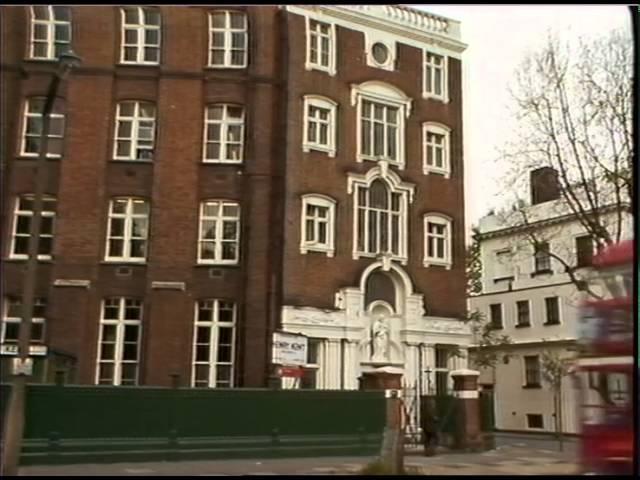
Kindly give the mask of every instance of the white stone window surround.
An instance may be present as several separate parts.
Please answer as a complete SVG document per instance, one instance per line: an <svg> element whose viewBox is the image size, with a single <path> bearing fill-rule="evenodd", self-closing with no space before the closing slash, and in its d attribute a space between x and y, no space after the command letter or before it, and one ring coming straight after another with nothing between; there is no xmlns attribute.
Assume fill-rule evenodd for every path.
<svg viewBox="0 0 640 480"><path fill-rule="evenodd" d="M14 259L29 259L28 244L30 237L30 224L33 219L33 206L29 205L34 201L34 194L25 194L16 197L13 215L12 230L10 242L9 258ZM55 232L55 225L57 198L52 196L46 195L43 199L41 215L41 222L38 260L49 260L53 257L51 253L53 240ZM49 239L50 244L49 253L45 254L41 253L43 246L43 240ZM25 239L21 242L18 240Z"/></svg>
<svg viewBox="0 0 640 480"><path fill-rule="evenodd" d="M237 306L234 302L221 299L203 299L195 302L191 382L192 387L205 387L213 388L217 387L232 388L234 383L234 368L237 315ZM209 370L206 376L206 386L203 380L197 378L197 371L198 367ZM206 346L208 353L205 359L198 359L198 346ZM226 345L222 340L222 334L225 330L231 334ZM219 350L227 349L227 360L220 360ZM210 311L210 319L201 318L201 312ZM224 369L228 369L228 378L222 379L220 373ZM231 317L224 319L220 312L226 312ZM199 337L199 333L205 333L205 338Z"/></svg>
<svg viewBox="0 0 640 480"><path fill-rule="evenodd" d="M439 100L446 104L450 102L448 85L449 77L449 56L440 50L425 48L423 52L423 98ZM437 75L440 75L441 80L441 91L439 94L434 91L435 89L434 83ZM432 87L431 92L428 88L430 82ZM440 58L440 65L436 64L438 58ZM431 82L427 80L430 75Z"/></svg>
<svg viewBox="0 0 640 480"><path fill-rule="evenodd" d="M159 65L160 61L160 51L162 28L161 12L158 8L151 7L125 6L120 9L121 15L121 37L120 60L120 64L153 65ZM135 59L127 59L127 49L135 49ZM127 32L135 32L135 43L131 43L127 38ZM135 21L131 23L127 20L127 13L136 17ZM154 36L158 37L154 40L150 39Z"/></svg>
<svg viewBox="0 0 640 480"><path fill-rule="evenodd" d="M113 156L113 160L125 160L147 162L152 161L154 156L156 133L156 105L152 102L133 100L124 100L117 103L116 111L116 119Z"/></svg>
<svg viewBox="0 0 640 480"><path fill-rule="evenodd" d="M301 231L300 235L301 239L300 250L303 255L310 251L322 252L326 253L327 257L333 257L335 253L335 213L336 201L332 198L325 195L317 194L307 194L302 196L301 221ZM307 215L307 206L312 206L327 209L326 230L327 243L319 243L314 240L310 240L306 238L306 227L307 223L310 219ZM318 236L318 224L321 220L317 218L314 221L314 230Z"/></svg>
<svg viewBox="0 0 640 480"><path fill-rule="evenodd" d="M311 18L305 15L306 46L305 69L309 71L316 70L326 72L331 76L335 76L337 72L336 63L337 65L337 49L336 47L337 39L335 23L321 19ZM322 37L327 38L329 46L328 51L328 62L325 66L322 61L322 49L320 48L322 44ZM312 63L312 42L315 43L318 57L318 61ZM328 26L328 34L320 33L321 26Z"/></svg>
<svg viewBox="0 0 640 480"><path fill-rule="evenodd" d="M137 385L138 381L142 332L143 303L140 299L124 297L112 297L103 299L101 307L100 327L97 352L95 384L124 385ZM124 371L127 366L133 366L135 373L132 377L124 378ZM131 353L131 348L127 349L127 345L135 344L135 358L127 358ZM112 366L112 370L109 375L108 368L101 376L101 367ZM115 317L106 314L109 309L115 309ZM135 339L131 340L131 335L127 335L127 330L135 332ZM111 329L113 334L104 334ZM135 319L132 314L135 310Z"/></svg>
<svg viewBox="0 0 640 480"><path fill-rule="evenodd" d="M533 327L533 318L532 303L530 299L518 299L520 300L515 300L514 304L515 312L515 322L514 327L516 328ZM527 323L520 323L520 314L519 305L525 304L526 302Z"/></svg>
<svg viewBox="0 0 640 480"><path fill-rule="evenodd" d="M303 152L307 153L314 150L325 152L332 158L336 156L337 144L336 134L337 130L337 111L338 103L326 97L318 95L305 95L303 99ZM325 110L329 112L327 121L316 116L311 116L310 111L311 107ZM325 125L327 129L327 142L324 144L319 141L320 135L320 128ZM311 139L310 128L312 122L316 124L316 140Z"/></svg>
<svg viewBox="0 0 640 480"><path fill-rule="evenodd" d="M542 380L542 372L541 359L540 355L534 354L524 354L522 357L522 367L523 377L522 388L541 388ZM535 374L534 376L536 377L537 383L528 383L527 366L527 358L535 358L535 368L531 369Z"/></svg>
<svg viewBox="0 0 640 480"><path fill-rule="evenodd" d="M436 212L429 212L423 216L424 228L424 255L423 264L425 267L434 266L442 266L449 270L453 266L452 251L452 218L444 214ZM441 257L429 255L429 238L434 236L438 238L442 238L444 242L444 255ZM436 235L429 232L429 224L435 224L443 227L444 231L443 235Z"/></svg>
<svg viewBox="0 0 640 480"><path fill-rule="evenodd" d="M543 297L544 307L544 320L542 324L543 326L552 327L556 327L560 326L564 324L563 317L563 297L559 295L551 295ZM556 298L557 309L558 315L558 323L547 323L548 317L548 309L547 298Z"/></svg>
<svg viewBox="0 0 640 480"><path fill-rule="evenodd" d="M397 260L403 265L407 265L408 257L408 214L409 204L413 202L415 189L415 185L402 181L400 177L394 172L389 169L389 164L385 161L380 161L376 166L372 168L365 174L360 174L348 173L347 183L348 194L354 195L353 204L353 244L352 259L365 258L376 258L381 256L381 254L377 254L362 252L358 251L358 214L357 187L361 186L368 189L375 180L382 179L387 185L391 192L401 194L400 235L399 241L400 255L395 256L387 254L382 255L392 260Z"/></svg>
<svg viewBox="0 0 640 480"><path fill-rule="evenodd" d="M248 20L245 12L232 10L216 10L210 12L208 16L209 27L208 56L208 68L243 69L247 67L248 63ZM224 27L218 27L214 26L214 16L224 16ZM214 62L214 51L222 51L223 58L221 62ZM223 39L222 44L216 44L214 40L215 34L221 34ZM242 18L242 26L234 25L234 19ZM243 61L238 61L238 56L234 57L234 53L240 56Z"/></svg>
<svg viewBox="0 0 640 480"><path fill-rule="evenodd" d="M443 124L435 122L425 122L423 125L423 171L426 176L431 173L442 174L446 179L450 178L451 172L451 129ZM441 149L442 153L442 167L436 166L434 156L436 149ZM429 134L434 134L442 137L442 144L435 143L431 141ZM434 160L431 164L430 158Z"/></svg>
<svg viewBox="0 0 640 480"><path fill-rule="evenodd" d="M394 38L382 32L376 31L372 31L368 32L364 32L365 42L365 52L366 64L371 67L378 68L389 71L394 71L397 57L397 43ZM379 43L383 45L387 48L388 53L388 57L385 62L380 63L375 59L372 50L374 45Z"/></svg>
<svg viewBox="0 0 640 480"><path fill-rule="evenodd" d="M60 53L70 50L72 36L71 11L69 6L40 5L30 7L31 26L29 52L29 58L33 60L57 60ZM42 53L42 49L46 49L46 53Z"/></svg>
<svg viewBox="0 0 640 480"><path fill-rule="evenodd" d="M352 83L351 90L351 104L357 108L356 140L357 148L356 162L385 160L402 170L405 166L405 155L406 119L411 114L412 99L399 89L387 83L378 81L368 81L358 85ZM388 158L384 156L377 157L363 153L362 131L363 113L363 101L368 101L386 107L398 108L396 135L396 158ZM375 145L375 141L372 137L372 145Z"/></svg>

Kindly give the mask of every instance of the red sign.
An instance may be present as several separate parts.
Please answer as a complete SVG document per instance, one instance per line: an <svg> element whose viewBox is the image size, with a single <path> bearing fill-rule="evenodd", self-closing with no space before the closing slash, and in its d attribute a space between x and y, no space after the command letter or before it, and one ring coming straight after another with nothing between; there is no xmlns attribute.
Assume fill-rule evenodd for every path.
<svg viewBox="0 0 640 480"><path fill-rule="evenodd" d="M302 377L303 373L303 372L302 368L298 367L284 367L284 366L278 368L278 372L279 376L284 377L292 377L297 378Z"/></svg>

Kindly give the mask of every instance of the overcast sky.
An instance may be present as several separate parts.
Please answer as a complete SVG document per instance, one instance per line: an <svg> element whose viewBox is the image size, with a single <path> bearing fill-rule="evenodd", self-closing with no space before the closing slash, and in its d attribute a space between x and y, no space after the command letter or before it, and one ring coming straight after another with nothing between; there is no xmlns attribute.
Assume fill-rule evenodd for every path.
<svg viewBox="0 0 640 480"><path fill-rule="evenodd" d="M626 28L631 32L631 20L628 7L624 5L412 5L412 7L461 21L462 41L469 46L463 54L463 95L466 216L467 230L493 207L498 207L505 201L500 196L501 191L500 180L505 168L497 161L497 148L501 147L509 130L510 121L507 109L511 101L507 88L512 81L514 71L528 51L544 44L548 30L559 32L561 40L600 35L613 28Z"/></svg>

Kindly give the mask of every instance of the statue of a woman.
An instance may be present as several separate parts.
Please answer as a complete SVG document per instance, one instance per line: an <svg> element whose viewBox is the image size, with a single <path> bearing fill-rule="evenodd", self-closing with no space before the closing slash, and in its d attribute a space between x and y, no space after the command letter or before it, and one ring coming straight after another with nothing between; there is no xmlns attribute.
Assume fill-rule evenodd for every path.
<svg viewBox="0 0 640 480"><path fill-rule="evenodd" d="M389 330L383 317L379 316L375 321L372 328L373 332L373 350L372 361L388 361L389 335Z"/></svg>

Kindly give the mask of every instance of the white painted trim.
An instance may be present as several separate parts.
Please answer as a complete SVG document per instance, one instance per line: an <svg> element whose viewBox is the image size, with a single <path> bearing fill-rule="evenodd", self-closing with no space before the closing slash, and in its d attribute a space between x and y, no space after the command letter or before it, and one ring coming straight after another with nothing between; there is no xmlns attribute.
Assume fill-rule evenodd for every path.
<svg viewBox="0 0 640 480"><path fill-rule="evenodd" d="M120 8L121 20L120 64L147 65L159 65L161 62L162 53L161 49L162 45L162 13L159 8L156 10L159 18L159 25L149 25L144 22L144 10L151 7L139 7L132 5L127 5ZM136 56L136 61L125 60L125 31L128 29L137 31ZM138 24L126 24L125 8L137 9ZM146 44L146 37L145 32L148 30L158 30L158 45ZM144 59L145 48L158 48L158 61L148 61Z"/></svg>
<svg viewBox="0 0 640 480"><path fill-rule="evenodd" d="M444 266L447 270L451 269L453 264L452 247L452 218L444 214L435 212L424 214L423 219L423 245L424 249L423 264L425 268L433 265L438 266ZM445 249L445 254L444 258L434 257L428 255L428 241L430 236L428 233L428 223L435 223L445 227L445 235L444 239Z"/></svg>
<svg viewBox="0 0 640 480"><path fill-rule="evenodd" d="M451 129L445 125L435 122L425 122L422 124L423 144L423 172L426 176L431 173L440 174L449 180L451 173L451 142L450 135ZM428 154L429 146L427 140L427 133L432 133L443 136L443 167L436 167L438 166L428 164Z"/></svg>
<svg viewBox="0 0 640 480"><path fill-rule="evenodd" d="M126 325L137 325L138 329L136 368L136 374L135 385L138 384L140 373L141 342L143 325L144 305L142 300L136 298L122 297L110 297L102 299L101 304L98 343L96 359L96 366L95 383L99 385L100 375L99 377L102 353L102 342L104 325L116 325L116 336L113 362L104 362L107 363L112 363L114 368L112 385L120 385L122 381L122 369L124 362L123 358L124 344L124 330ZM118 300L118 319L111 319L105 320L104 316L106 300ZM126 300L131 300L139 303L139 318L134 320L129 319L125 319ZM126 363L133 363L129 361Z"/></svg>
<svg viewBox="0 0 640 480"><path fill-rule="evenodd" d="M406 265L408 259L408 226L409 204L413 199L414 185L403 182L399 176L394 172L388 169L386 162L380 161L377 166L371 169L364 175L349 173L347 180L348 183L347 188L348 193L354 195L353 202L353 240L352 255L354 259L362 257L373 258L377 258L381 257L381 253L375 253L363 252L358 250L358 210L359 206L357 197L358 191L357 187L369 189L374 180L379 180L385 182L391 193L401 193L399 228L399 233L398 237L399 243L399 253L395 255L389 252L382 252L390 254L390 260L396 260ZM366 242L367 229L365 225L364 229Z"/></svg>
<svg viewBox="0 0 640 480"><path fill-rule="evenodd" d="M356 162L366 161L385 161L401 170L405 169L405 150L406 128L405 118L408 118L411 112L412 100L402 90L388 83L377 81L368 81L363 83L351 85L351 104L357 108L356 139L357 151ZM390 108L395 108L399 109L396 121L396 158L392 159L385 156L379 157L363 154L362 135L362 105L363 99ZM385 147L387 142L385 128L384 138ZM371 140L373 146L375 141L372 135Z"/></svg>
<svg viewBox="0 0 640 480"><path fill-rule="evenodd" d="M336 66L337 62L337 37L335 23L324 18L303 14L305 17L305 40L306 44L305 53L305 69L308 71L315 70L328 73L331 76L335 76L337 72ZM317 63L311 63L311 37L310 20L329 26L329 65L327 66ZM319 49L318 50L318 55L321 56Z"/></svg>
<svg viewBox="0 0 640 480"><path fill-rule="evenodd" d="M248 63L249 46L248 29L248 20L245 12L234 10L216 10L208 13L208 51L207 68L218 69L243 69L247 67ZM232 53L231 44L232 46L232 33L244 33L244 62L240 65L231 64ZM221 31L224 35L223 51L224 53L224 62L221 64L212 64L213 57L212 53L213 47L213 31L220 33ZM230 13L234 13L242 15L244 19L244 29L231 29L230 24ZM214 14L221 14L222 12L225 16L225 27L221 29L214 29L212 21Z"/></svg>
<svg viewBox="0 0 640 480"><path fill-rule="evenodd" d="M425 48L423 51L423 68L422 72L423 82L423 99L432 99L441 101L446 104L450 101L448 84L449 80L449 55L443 55L431 48ZM442 75L442 94L439 95L433 92L429 92L427 89L427 58L428 54L438 55L442 57L442 65L441 69Z"/></svg>
<svg viewBox="0 0 640 480"><path fill-rule="evenodd" d="M31 101L38 100L42 100L44 106L45 97L37 96L33 96L25 99L22 120L22 132L20 142L20 156L27 157L38 157L40 152L26 152L27 117L40 118L43 122L43 112L35 113L29 113L29 105ZM54 107L49 115L49 119L62 119L63 125L63 133L61 136L55 135L54 136L50 130L48 137L50 139L62 139L64 142L64 135L66 128L66 119L64 113L55 113L55 109ZM47 150L46 155L47 158L61 158L62 154L49 153ZM40 134L37 135L38 143L40 138ZM55 100L53 106L55 107Z"/></svg>
<svg viewBox="0 0 640 480"><path fill-rule="evenodd" d="M466 49L467 45L459 40L459 22L449 19L418 11L419 15L448 23L448 29L451 33L444 31L422 26L417 23L406 22L400 19L400 15L389 15L399 10L399 6L389 5L372 6L364 5L350 6L286 5L285 10L290 13L299 15L323 22L330 23L352 30L362 32L373 32L384 31L387 37L396 41L422 50L427 44L432 51L460 59L462 52Z"/></svg>
<svg viewBox="0 0 640 480"><path fill-rule="evenodd" d="M147 200L136 197L112 197L110 200L107 221L107 230L104 261L120 262L145 263L149 252L150 210L150 204ZM137 240L142 239L145 241L145 257L131 257L131 243L133 239L132 235L134 218L142 218L146 219L147 225L144 237L136 238ZM122 255L118 256L114 255L110 255L109 244L111 237L111 228L112 220L117 218L124 219L124 229L122 239L123 244ZM125 213L113 214L114 201L122 200L126 201ZM146 214L133 214L133 205L138 202L144 203L146 210Z"/></svg>
<svg viewBox="0 0 640 480"><path fill-rule="evenodd" d="M302 196L300 234L300 250L301 254L305 254L309 251L325 252L328 257L333 257L335 253L335 211L336 201L332 198L325 195L317 194L307 194ZM328 209L327 232L327 244L322 244L308 241L305 239L306 229L306 207L310 205Z"/></svg>
<svg viewBox="0 0 640 480"><path fill-rule="evenodd" d="M71 49L72 38L73 34L72 30L72 21L62 20L55 19L55 11L52 5L40 5L38 6L47 9L48 19L35 19L34 6L30 6L30 26L29 59L34 60L56 61L55 50L56 43L64 44L65 42ZM35 57L35 25L44 25L47 30L47 55L44 57ZM69 37L68 41L56 40L55 30L59 26L63 26L68 24L69 30ZM70 7L66 7L69 11L70 19L72 14Z"/></svg>
<svg viewBox="0 0 640 480"><path fill-rule="evenodd" d="M198 227L197 264L206 265L237 265L240 259L241 233L241 218L242 214L240 204L236 201L225 199L207 199L201 201L199 210ZM225 221L235 221L237 226L237 238L235 239L236 249L236 259L222 259L223 231L223 226ZM214 242L214 259L203 259L202 256L203 231L202 227L204 220L210 220L212 219L216 221L216 236ZM203 218L204 207L208 204L219 204L219 215L215 217L209 217ZM223 210L225 206L233 206L237 207L238 213L238 217L225 216Z"/></svg>
<svg viewBox="0 0 640 480"><path fill-rule="evenodd" d="M57 279L53 282L53 286L60 287L80 287L89 288L91 284L91 280L86 280L64 279Z"/></svg>
<svg viewBox="0 0 640 480"><path fill-rule="evenodd" d="M230 164L242 164L244 157L245 129L246 115L244 105L225 103L213 103L205 106L202 163ZM209 128L212 128L219 125L220 131L219 142L211 142L211 143L220 143L219 158L211 158L207 157L208 133ZM229 126L240 127L240 142L229 142L228 137ZM228 146L233 145L239 143L240 147L239 159L227 159ZM216 119L209 119L209 108L222 107L222 118L218 120ZM230 108L238 108L242 110L242 114L240 119L230 118L228 112Z"/></svg>
<svg viewBox="0 0 640 480"><path fill-rule="evenodd" d="M397 45L395 40L390 38L382 32L372 32L364 32L365 44L365 53L364 51L367 66L389 71L394 71L395 69L397 57ZM378 63L373 54L373 46L378 43L384 45L388 51L388 57L386 62Z"/></svg>
<svg viewBox="0 0 640 480"><path fill-rule="evenodd" d="M131 100L124 100L117 103L115 122L113 152L113 159L120 160L143 161L148 161L153 160L155 151L157 120L157 108L154 102ZM142 122L148 122L152 123L151 147L140 147L140 131ZM129 137L120 136L119 126L121 121L131 123L131 131ZM118 155L118 140L130 142L129 153L123 155ZM124 104L133 104L133 116L122 116L121 111ZM142 105L153 109L153 117L142 117L140 113ZM138 158L138 150L151 152L151 159L144 159Z"/></svg>
<svg viewBox="0 0 640 480"><path fill-rule="evenodd" d="M328 157L335 157L337 148L336 132L337 130L337 103L329 98L323 96L310 94L303 97L303 142L302 146L303 152L307 152L314 150L328 153ZM318 142L313 142L309 140L309 126L310 118L308 113L310 105L330 111L329 112L329 118L327 126L327 144L322 144Z"/></svg>

